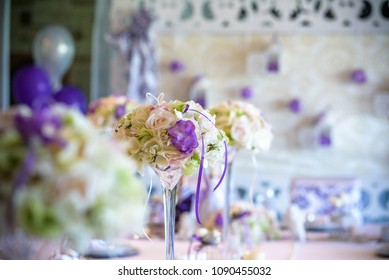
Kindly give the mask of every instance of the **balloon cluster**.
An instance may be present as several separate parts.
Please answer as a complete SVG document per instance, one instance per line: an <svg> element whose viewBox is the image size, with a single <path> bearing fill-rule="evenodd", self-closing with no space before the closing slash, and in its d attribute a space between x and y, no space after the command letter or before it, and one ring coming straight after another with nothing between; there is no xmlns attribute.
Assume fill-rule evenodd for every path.
<svg viewBox="0 0 389 280"><path fill-rule="evenodd" d="M74 86L61 86L61 79L72 63L74 56L74 43L70 33L64 26L46 26L36 35L33 45L33 54L35 65L26 66L19 70L15 75L12 82L13 96L16 103L24 104L34 109L38 109L49 104L57 102L75 107L85 114L87 109L87 102L85 96L81 90Z"/></svg>

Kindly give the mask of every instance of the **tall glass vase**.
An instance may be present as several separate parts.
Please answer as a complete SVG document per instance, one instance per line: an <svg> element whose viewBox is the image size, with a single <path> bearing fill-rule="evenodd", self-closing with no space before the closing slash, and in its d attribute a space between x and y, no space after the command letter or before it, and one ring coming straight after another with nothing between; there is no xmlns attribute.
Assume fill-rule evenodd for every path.
<svg viewBox="0 0 389 280"><path fill-rule="evenodd" d="M236 147L228 146L228 153L229 157L228 158L226 178L225 194L223 212L223 227L222 238L224 245L224 250L225 258L230 259L232 253L231 233L231 216L230 209L231 201L232 179L232 175L233 161L237 153L238 149Z"/></svg>
<svg viewBox="0 0 389 280"><path fill-rule="evenodd" d="M165 243L165 260L174 260L174 247L175 225L175 214L176 198L177 186L179 181L182 176L182 172L180 168L175 168L169 167L163 170L156 168L152 168L158 176L160 180L162 188L163 195L164 211L164 221Z"/></svg>

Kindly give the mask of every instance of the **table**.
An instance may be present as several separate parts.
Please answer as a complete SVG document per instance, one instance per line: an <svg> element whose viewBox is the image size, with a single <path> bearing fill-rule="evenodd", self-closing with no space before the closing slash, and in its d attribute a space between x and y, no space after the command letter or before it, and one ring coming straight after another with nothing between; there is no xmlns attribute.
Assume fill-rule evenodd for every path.
<svg viewBox="0 0 389 280"><path fill-rule="evenodd" d="M268 241L256 246L257 256L263 259L270 260L287 260L291 259L302 260L371 260L384 259L376 255L375 252L382 244L375 242L358 243L337 241L309 241L302 243L289 240L280 240L276 241ZM143 260L147 259L154 260L164 259L164 251L165 253L164 241L159 239L153 239L152 241L146 240L134 240L129 243L139 250L139 254L128 259ZM187 241L175 241L175 259L187 259L187 255L189 244ZM200 258L205 257L200 255Z"/></svg>

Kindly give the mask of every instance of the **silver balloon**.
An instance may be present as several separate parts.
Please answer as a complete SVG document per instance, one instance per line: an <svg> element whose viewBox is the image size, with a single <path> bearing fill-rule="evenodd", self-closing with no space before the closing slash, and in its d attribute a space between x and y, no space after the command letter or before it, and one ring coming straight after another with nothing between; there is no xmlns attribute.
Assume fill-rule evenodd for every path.
<svg viewBox="0 0 389 280"><path fill-rule="evenodd" d="M57 25L51 25L45 27L39 31L34 39L33 46L33 55L35 64L45 70L49 76L54 90L55 91L60 90L62 78L70 66L74 58L75 48L73 39L69 31L65 27Z"/></svg>

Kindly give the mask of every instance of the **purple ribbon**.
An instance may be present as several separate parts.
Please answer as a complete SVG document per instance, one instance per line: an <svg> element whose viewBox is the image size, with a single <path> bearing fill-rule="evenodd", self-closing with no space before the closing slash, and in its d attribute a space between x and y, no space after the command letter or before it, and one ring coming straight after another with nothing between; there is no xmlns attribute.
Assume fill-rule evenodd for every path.
<svg viewBox="0 0 389 280"><path fill-rule="evenodd" d="M200 194L201 178L202 178L204 159L205 150L204 145L204 137L202 136L201 138L202 142L201 155L200 162L200 166L199 171L197 184L196 191L195 210L196 215L196 219L199 224L201 224L200 218L199 215L199 210Z"/></svg>
<svg viewBox="0 0 389 280"><path fill-rule="evenodd" d="M199 202L203 202L206 198L208 195L210 189L210 185L206 174L206 172L204 169L203 177L206 187L203 193L202 192L201 201Z"/></svg>
<svg viewBox="0 0 389 280"><path fill-rule="evenodd" d="M195 207L196 219L199 225L201 223L199 215L200 193L200 189L202 178L203 171L204 167L204 156L205 152L204 143L204 138L202 135L202 145L200 163L196 189L195 203ZM215 126L219 133L223 138L223 141L225 149L225 156L224 169L222 174L218 182L214 188L213 191L214 191L219 187L225 176L227 168L228 158L228 154L227 145L225 140L222 134L219 129L217 129L215 125L206 115L199 111L194 109L187 109L186 107L184 112L189 111L187 110L193 111L203 116L204 117Z"/></svg>

